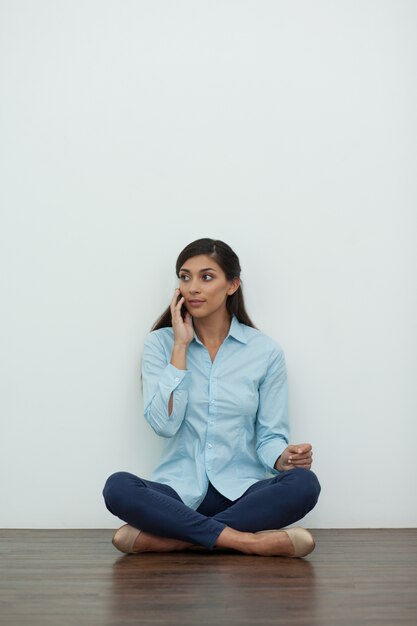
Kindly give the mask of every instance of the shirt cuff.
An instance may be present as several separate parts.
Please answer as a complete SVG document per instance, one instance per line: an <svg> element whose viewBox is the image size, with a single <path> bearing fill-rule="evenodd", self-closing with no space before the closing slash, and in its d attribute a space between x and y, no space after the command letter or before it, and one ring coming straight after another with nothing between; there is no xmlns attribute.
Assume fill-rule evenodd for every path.
<svg viewBox="0 0 417 626"><path fill-rule="evenodd" d="M191 370L184 370L176 368L172 363L168 363L160 378L159 382L160 386L171 391L175 390L177 388L184 390L188 389L190 385L191 379Z"/></svg>
<svg viewBox="0 0 417 626"><path fill-rule="evenodd" d="M273 441L263 446L261 451L259 455L263 463L266 468L270 473L276 475L284 473L276 469L274 466L276 462L279 457L283 452L288 445L283 441L277 440L279 441Z"/></svg>

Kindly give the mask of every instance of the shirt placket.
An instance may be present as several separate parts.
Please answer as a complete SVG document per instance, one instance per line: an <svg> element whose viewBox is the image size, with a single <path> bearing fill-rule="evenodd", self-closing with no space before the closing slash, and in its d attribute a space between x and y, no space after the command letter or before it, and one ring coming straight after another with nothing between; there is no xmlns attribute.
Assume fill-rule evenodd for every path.
<svg viewBox="0 0 417 626"><path fill-rule="evenodd" d="M208 402L208 409L205 452L206 464L206 468L208 475L214 467L214 463L216 452L216 431L218 412L218 404L219 400L218 395L218 380L217 373L221 362L222 354L221 354L224 349L224 342L220 347L217 353L213 364L207 350L207 354L209 359L209 369Z"/></svg>

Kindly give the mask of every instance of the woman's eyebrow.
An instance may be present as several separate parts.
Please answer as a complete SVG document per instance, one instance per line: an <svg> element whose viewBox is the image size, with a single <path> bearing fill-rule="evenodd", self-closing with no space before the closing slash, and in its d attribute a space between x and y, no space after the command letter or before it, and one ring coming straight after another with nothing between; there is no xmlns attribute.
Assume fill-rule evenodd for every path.
<svg viewBox="0 0 417 626"><path fill-rule="evenodd" d="M213 268L204 268L200 270L200 273L206 271L210 270L213 271L217 271ZM185 268L181 268L180 272L181 271L184 271L190 273L191 273L190 270L189 270Z"/></svg>

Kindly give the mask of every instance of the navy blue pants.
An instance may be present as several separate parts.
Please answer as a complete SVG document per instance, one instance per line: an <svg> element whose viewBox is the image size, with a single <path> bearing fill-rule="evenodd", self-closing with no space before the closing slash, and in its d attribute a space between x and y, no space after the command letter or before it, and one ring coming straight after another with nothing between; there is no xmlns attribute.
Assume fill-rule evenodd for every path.
<svg viewBox="0 0 417 626"><path fill-rule="evenodd" d="M242 496L233 501L226 498L210 483L205 498L196 510L186 505L174 489L167 485L143 479L129 472L116 472L107 479L103 491L103 495L107 509L116 516L136 528L158 536L174 538L213 549L218 536L226 526L240 531L253 532L270 529L279 529L297 521L306 515L316 504L321 488L316 475L309 469L295 468L272 477L259 481L248 488Z"/></svg>

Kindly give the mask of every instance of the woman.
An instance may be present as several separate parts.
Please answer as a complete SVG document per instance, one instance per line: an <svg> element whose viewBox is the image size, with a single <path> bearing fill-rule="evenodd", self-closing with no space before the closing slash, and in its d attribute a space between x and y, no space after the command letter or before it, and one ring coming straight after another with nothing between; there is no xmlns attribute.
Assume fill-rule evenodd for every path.
<svg viewBox="0 0 417 626"><path fill-rule="evenodd" d="M296 557L308 555L316 546L312 535L302 527L280 530L305 516L316 504L320 491L319 481L311 470L312 448L310 444L288 445L287 377L284 353L278 343L257 329L245 310L238 257L225 242L203 237L191 243L179 254L175 268L180 283L169 306L152 328L145 340L142 362L142 378L145 418L159 436L164 437L165 445L160 462L148 481L128 472L116 472L107 479L103 492L107 509L127 523L115 532L112 543L124 553L159 552L183 550L204 546L209 549L230 548L246 554Z"/></svg>

